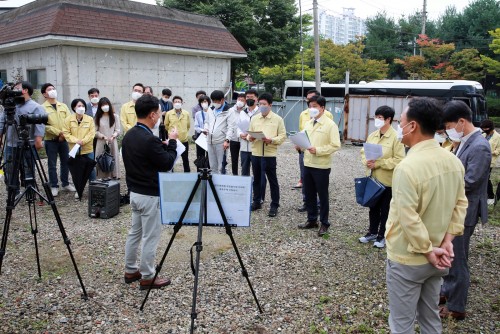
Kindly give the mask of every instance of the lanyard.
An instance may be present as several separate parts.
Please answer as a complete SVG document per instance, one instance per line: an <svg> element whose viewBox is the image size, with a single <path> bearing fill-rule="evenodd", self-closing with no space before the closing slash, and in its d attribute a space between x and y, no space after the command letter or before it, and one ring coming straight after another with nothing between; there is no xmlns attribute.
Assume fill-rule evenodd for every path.
<svg viewBox="0 0 500 334"><path fill-rule="evenodd" d="M137 124L134 126L139 127L143 129L149 133L152 133L150 129L146 128L144 125L140 124Z"/></svg>

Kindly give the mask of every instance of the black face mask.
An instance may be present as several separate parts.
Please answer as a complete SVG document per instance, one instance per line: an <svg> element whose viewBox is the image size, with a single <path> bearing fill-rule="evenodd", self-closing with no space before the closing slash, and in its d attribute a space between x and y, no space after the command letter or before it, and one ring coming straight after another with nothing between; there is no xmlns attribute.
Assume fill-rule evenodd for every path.
<svg viewBox="0 0 500 334"><path fill-rule="evenodd" d="M255 105L255 100L253 99L246 99L246 102L249 107L251 107Z"/></svg>

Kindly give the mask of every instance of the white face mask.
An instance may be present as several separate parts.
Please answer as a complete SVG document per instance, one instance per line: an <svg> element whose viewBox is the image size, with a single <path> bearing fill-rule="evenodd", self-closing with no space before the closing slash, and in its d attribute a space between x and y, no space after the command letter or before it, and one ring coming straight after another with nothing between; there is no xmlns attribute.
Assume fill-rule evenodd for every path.
<svg viewBox="0 0 500 334"><path fill-rule="evenodd" d="M75 110L76 113L80 115L83 115L85 112L85 107L77 107Z"/></svg>
<svg viewBox="0 0 500 334"><path fill-rule="evenodd" d="M153 128L154 129L158 129L161 123L161 121L162 117L159 117L156 123Z"/></svg>
<svg viewBox="0 0 500 334"><path fill-rule="evenodd" d="M404 136L408 134L407 132L407 134L403 134L403 129L411 123L407 123L404 127L401 127L398 123L397 130L397 138L400 142L402 140Z"/></svg>
<svg viewBox="0 0 500 334"><path fill-rule="evenodd" d="M444 137L440 134L439 133L435 133L435 136L434 137L437 142L441 144L445 142L446 141L446 137Z"/></svg>
<svg viewBox="0 0 500 334"><path fill-rule="evenodd" d="M459 142L463 136L464 135L463 130L463 126L461 132L458 132L456 129L456 125L454 128L447 130L446 131L446 132L451 140L457 142ZM458 124L457 125L458 127Z"/></svg>
<svg viewBox="0 0 500 334"><path fill-rule="evenodd" d="M48 92L47 93L49 98L54 99L58 98L57 97L57 92L54 88L54 90L52 90Z"/></svg>
<svg viewBox="0 0 500 334"><path fill-rule="evenodd" d="M134 101L138 100L143 94L134 91L133 93L132 91L131 97Z"/></svg>
<svg viewBox="0 0 500 334"><path fill-rule="evenodd" d="M103 105L101 109L102 109L103 112L109 112L110 107L108 106L110 105Z"/></svg>
<svg viewBox="0 0 500 334"><path fill-rule="evenodd" d="M91 103L93 104L97 104L99 102L99 98L97 97L95 97L91 99Z"/></svg>
<svg viewBox="0 0 500 334"><path fill-rule="evenodd" d="M221 108L222 104L220 103L213 103L213 105L216 110L220 108Z"/></svg>
<svg viewBox="0 0 500 334"><path fill-rule="evenodd" d="M378 129L382 128L385 125L385 121L380 119L376 118L374 124L374 126Z"/></svg>
<svg viewBox="0 0 500 334"><path fill-rule="evenodd" d="M236 106L239 108L243 108L245 106L245 102L237 100L239 101L236 102Z"/></svg>
<svg viewBox="0 0 500 334"><path fill-rule="evenodd" d="M162 99L164 103L168 102L168 98L163 97L160 99Z"/></svg>
<svg viewBox="0 0 500 334"><path fill-rule="evenodd" d="M207 110L209 105L207 104L209 103L201 103L201 108L202 106L203 110Z"/></svg>
<svg viewBox="0 0 500 334"><path fill-rule="evenodd" d="M318 109L314 108L310 108L309 111L310 117L311 119L315 118L319 115L320 111Z"/></svg>
<svg viewBox="0 0 500 334"><path fill-rule="evenodd" d="M174 103L174 108L178 110L180 110L182 106L182 104L180 103Z"/></svg>

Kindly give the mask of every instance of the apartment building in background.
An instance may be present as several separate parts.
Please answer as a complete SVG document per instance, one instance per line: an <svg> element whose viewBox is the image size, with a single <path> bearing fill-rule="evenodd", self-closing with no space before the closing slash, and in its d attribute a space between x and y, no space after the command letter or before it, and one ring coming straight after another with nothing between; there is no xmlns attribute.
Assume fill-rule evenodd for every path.
<svg viewBox="0 0 500 334"><path fill-rule="evenodd" d="M355 16L355 8L343 8L343 13L333 14L326 11L319 10L319 31L321 36L332 40L336 44L344 45L356 39L356 36L364 36L366 33L365 21L361 18Z"/></svg>

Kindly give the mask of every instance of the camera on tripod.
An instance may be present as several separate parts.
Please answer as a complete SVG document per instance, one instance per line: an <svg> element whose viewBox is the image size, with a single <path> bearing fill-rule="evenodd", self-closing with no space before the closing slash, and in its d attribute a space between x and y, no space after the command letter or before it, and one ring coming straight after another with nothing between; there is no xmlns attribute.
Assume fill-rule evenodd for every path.
<svg viewBox="0 0 500 334"><path fill-rule="evenodd" d="M11 83L7 83L1 88L0 93L0 104L4 107L6 120L13 122L15 115L15 109L16 105L21 105L25 103L25 100L22 94L22 91L14 89L15 84ZM19 125L24 126L28 124L47 124L48 120L48 115L35 115L25 114L19 116Z"/></svg>

